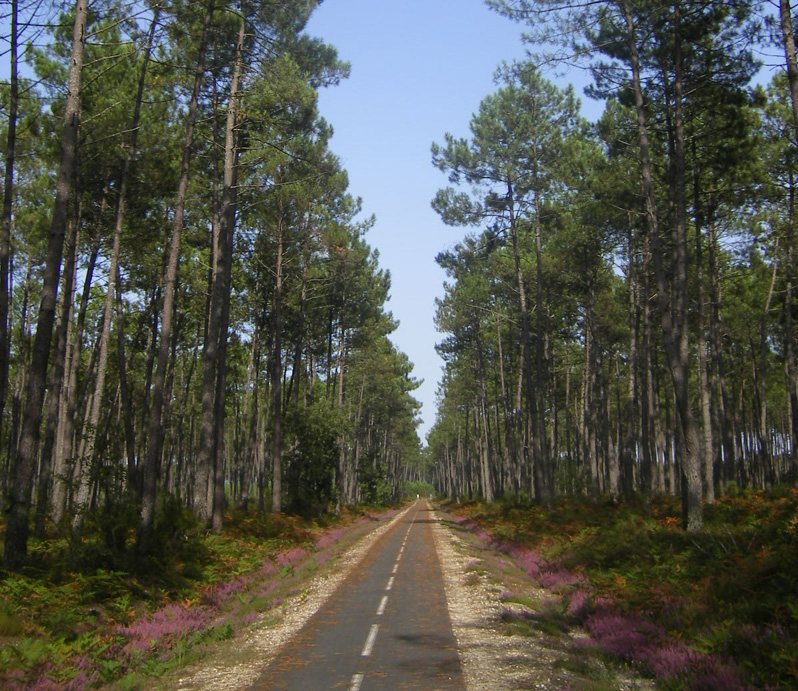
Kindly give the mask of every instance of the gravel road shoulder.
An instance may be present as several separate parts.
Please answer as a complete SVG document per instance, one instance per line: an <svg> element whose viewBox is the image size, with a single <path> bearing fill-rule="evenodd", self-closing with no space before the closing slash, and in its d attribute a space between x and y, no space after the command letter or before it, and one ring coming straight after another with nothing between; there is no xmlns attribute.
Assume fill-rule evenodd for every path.
<svg viewBox="0 0 798 691"><path fill-rule="evenodd" d="M347 577L352 570L363 558L378 538L404 517L411 507L407 507L392 518L371 531L319 573L305 582L298 593L285 599L279 607L264 614L262 618L250 625L245 633L218 645L201 660L183 669L178 679L165 680L161 688L176 688L182 691L236 691L252 685L263 672L264 668L278 655L283 644L296 634Z"/></svg>
<svg viewBox="0 0 798 691"><path fill-rule="evenodd" d="M508 611L529 610L525 605L505 601L504 592L523 590L526 600L545 604L548 595L521 572L461 528L444 513L437 510L433 527L436 546L444 579L448 607L467 687L471 691L501 691L507 689L578 689L594 691L616 689L655 689L653 684L608 668L595 658L580 653L573 644L580 632L549 632L530 629L519 635L505 622ZM179 676L163 680L159 687L185 691L242 689L254 683L288 640L298 632L363 558L377 539L405 516L409 507L367 534L321 571L303 583L299 591L230 641L221 642L201 660L182 669Z"/></svg>
<svg viewBox="0 0 798 691"><path fill-rule="evenodd" d="M525 595L524 600L538 602L542 608L551 603L551 594L537 586L509 561L482 545L469 533L461 528L441 511L435 513L435 541L443 572L450 617L456 638L465 680L469 691L500 691L512 689L577 689L593 691L615 689L655 690L653 682L632 677L623 670L607 667L598 659L581 653L574 644L583 633L576 631L549 632L527 628L524 635L514 634L505 621L507 613L535 615L535 611L524 605L505 601L503 594L509 591Z"/></svg>

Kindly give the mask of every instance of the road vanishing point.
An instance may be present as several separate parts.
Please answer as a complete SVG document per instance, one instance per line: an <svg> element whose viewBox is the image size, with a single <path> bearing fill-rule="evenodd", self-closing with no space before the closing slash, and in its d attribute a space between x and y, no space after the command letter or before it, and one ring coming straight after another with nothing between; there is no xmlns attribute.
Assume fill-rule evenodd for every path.
<svg viewBox="0 0 798 691"><path fill-rule="evenodd" d="M352 691L385 690L465 690L465 685L448 611L442 574L433 536L434 513L426 500L419 499L380 537L337 590L274 659L251 689L255 691L345 689Z"/></svg>

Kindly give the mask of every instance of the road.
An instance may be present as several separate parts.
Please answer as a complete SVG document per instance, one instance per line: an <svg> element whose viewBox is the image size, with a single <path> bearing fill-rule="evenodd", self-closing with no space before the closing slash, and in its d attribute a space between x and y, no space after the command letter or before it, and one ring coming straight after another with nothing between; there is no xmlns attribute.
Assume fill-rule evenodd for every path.
<svg viewBox="0 0 798 691"><path fill-rule="evenodd" d="M251 689L255 691L345 689L352 691L415 689L465 690L456 644L449 617L440 566L432 534L433 512L426 500L418 500L396 524L380 538L346 580L304 627L282 650Z"/></svg>

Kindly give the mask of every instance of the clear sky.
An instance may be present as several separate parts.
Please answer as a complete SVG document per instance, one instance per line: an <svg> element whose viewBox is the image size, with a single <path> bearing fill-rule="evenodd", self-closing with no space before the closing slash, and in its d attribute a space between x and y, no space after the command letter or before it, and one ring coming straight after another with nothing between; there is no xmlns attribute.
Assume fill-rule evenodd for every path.
<svg viewBox="0 0 798 691"><path fill-rule="evenodd" d="M435 298L442 296L444 275L435 262L435 255L457 242L468 231L445 226L429 205L436 191L447 184L446 177L431 165L430 146L433 141L442 142L447 131L457 136L468 136L468 124L480 101L495 89L493 74L499 63L524 56L519 26L489 10L482 0L325 0L313 15L306 31L336 46L341 58L352 63L351 77L337 87L321 91L320 112L335 127L331 147L350 174L350 193L363 198L364 213L378 217L366 240L380 252L380 265L392 273L391 298L387 307L401 324L392 339L415 365L414 376L425 381L414 394L422 403L422 441L435 419L435 399L442 363L433 347L441 338L434 326Z"/></svg>

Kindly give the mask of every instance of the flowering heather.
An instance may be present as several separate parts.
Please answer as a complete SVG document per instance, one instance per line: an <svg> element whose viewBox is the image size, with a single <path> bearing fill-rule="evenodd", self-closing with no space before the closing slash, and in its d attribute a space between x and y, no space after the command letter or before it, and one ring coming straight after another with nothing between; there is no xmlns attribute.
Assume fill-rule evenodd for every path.
<svg viewBox="0 0 798 691"><path fill-rule="evenodd" d="M96 673L88 676L82 673L66 682L55 682L46 676L40 676L32 685L20 686L20 689L24 688L29 691L81 691L87 687L95 685L99 680Z"/></svg>
<svg viewBox="0 0 798 691"><path fill-rule="evenodd" d="M480 524L475 521L468 519L464 519L462 520L458 519L457 522L460 527L469 532L471 532L480 539L487 542L490 542L490 535L484 530Z"/></svg>
<svg viewBox="0 0 798 691"><path fill-rule="evenodd" d="M178 639L188 633L201 629L207 625L208 613L206 609L195 607L187 608L177 604L171 604L157 611L149 617L143 618L129 626L117 628L117 632L129 639L128 647L132 650L145 650L173 639Z"/></svg>
<svg viewBox="0 0 798 691"><path fill-rule="evenodd" d="M259 618L259 613L256 611L250 611L250 612L242 616L241 621L240 619L242 627L245 627L252 623Z"/></svg>
<svg viewBox="0 0 798 691"><path fill-rule="evenodd" d="M551 566L542 570L538 578L540 585L551 590L559 592L565 590L575 587L584 583L584 577L557 566Z"/></svg>
<svg viewBox="0 0 798 691"><path fill-rule="evenodd" d="M616 613L611 610L599 610L594 614L587 617L586 626L592 637L602 651L610 655L628 661L638 661L645 657L649 648L653 642L662 636L662 630L647 621L637 618L624 616Z"/></svg>
<svg viewBox="0 0 798 691"><path fill-rule="evenodd" d="M277 581L270 581L263 584L257 591L256 596L259 597L263 597L272 593L276 589L277 585Z"/></svg>
<svg viewBox="0 0 798 691"><path fill-rule="evenodd" d="M566 611L566 615L570 618L576 621L583 621L590 611L591 605L591 596L585 589L577 588L571 595Z"/></svg>
<svg viewBox="0 0 798 691"><path fill-rule="evenodd" d="M243 591L246 587L246 583L241 579L235 579L235 580L220 582L207 589L203 596L203 600L205 603L215 607L219 607L231 596Z"/></svg>
<svg viewBox="0 0 798 691"><path fill-rule="evenodd" d="M95 663L89 656L84 654L85 655L80 655L73 658L73 666L77 669L87 671L94 669Z"/></svg>
<svg viewBox="0 0 798 691"><path fill-rule="evenodd" d="M496 544L499 551L513 558L519 567L523 569L529 576L537 581L540 576L542 568L544 567L545 561L541 555L535 551L517 545L505 544Z"/></svg>
<svg viewBox="0 0 798 691"><path fill-rule="evenodd" d="M345 528L337 528L326 532L322 535L316 543L315 547L317 551L321 551L336 543L346 531Z"/></svg>
<svg viewBox="0 0 798 691"><path fill-rule="evenodd" d="M259 572L261 577L269 576L277 571L277 567L274 562L271 558L266 558L263 562Z"/></svg>
<svg viewBox="0 0 798 691"><path fill-rule="evenodd" d="M676 641L660 647L651 647L642 657L645 661L646 666L655 678L662 679L682 677L690 667L696 664L700 656L680 642Z"/></svg>
<svg viewBox="0 0 798 691"><path fill-rule="evenodd" d="M733 665L723 663L716 656L704 656L698 660L690 682L690 688L695 691L713 691L720 688L726 691L744 691L746 687L741 683L739 672Z"/></svg>
<svg viewBox="0 0 798 691"><path fill-rule="evenodd" d="M734 666L723 662L716 656L704 654L691 649L681 642L668 639L664 630L645 620L616 613L609 609L602 608L587 618L586 623L594 645L603 653L623 660L641 665L657 680L677 680L693 691L711 691L717 689L728 691L743 691L745 687L740 680L739 672Z"/></svg>
<svg viewBox="0 0 798 691"><path fill-rule="evenodd" d="M277 564L281 567L294 566L303 559L307 555L307 551L305 548L297 546L277 555Z"/></svg>

